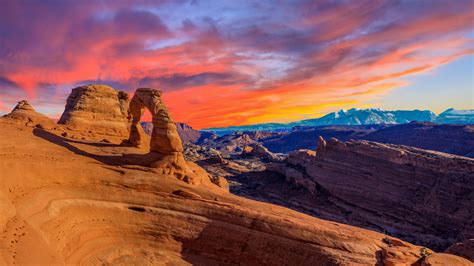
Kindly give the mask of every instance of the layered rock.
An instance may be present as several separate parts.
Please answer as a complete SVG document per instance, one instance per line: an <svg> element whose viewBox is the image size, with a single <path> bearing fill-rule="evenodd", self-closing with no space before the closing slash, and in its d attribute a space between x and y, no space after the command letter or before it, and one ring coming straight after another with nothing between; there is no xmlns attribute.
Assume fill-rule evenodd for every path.
<svg viewBox="0 0 474 266"><path fill-rule="evenodd" d="M298 204L318 216L374 229L420 244L439 250L443 250L460 239L472 238L474 234L474 174L474 160L468 158L403 146L393 145L364 141L355 141L343 142L333 139L326 141L320 138L317 152L305 151L291 153L284 164L277 165L273 169L284 175L287 181L304 188L318 200L325 203L313 205L307 202Z"/></svg>
<svg viewBox="0 0 474 266"><path fill-rule="evenodd" d="M129 103L129 97L127 93L123 91L118 91L106 85L88 85L79 87L73 89L67 100L65 109L58 123L63 124L70 130L96 135L117 137L125 140L129 135L129 127L130 127L128 107Z"/></svg>
<svg viewBox="0 0 474 266"><path fill-rule="evenodd" d="M12 112L2 117L3 120L13 123L18 124L29 126L36 126L48 129L55 127L56 123L48 117L42 114L37 112L29 102L25 100L22 100L15 106Z"/></svg>
<svg viewBox="0 0 474 266"><path fill-rule="evenodd" d="M451 125L430 123L412 122L412 123L383 128L361 137L361 139L378 142L410 146L430 150L438 151L458 155L474 158L474 125L459 125L461 124Z"/></svg>

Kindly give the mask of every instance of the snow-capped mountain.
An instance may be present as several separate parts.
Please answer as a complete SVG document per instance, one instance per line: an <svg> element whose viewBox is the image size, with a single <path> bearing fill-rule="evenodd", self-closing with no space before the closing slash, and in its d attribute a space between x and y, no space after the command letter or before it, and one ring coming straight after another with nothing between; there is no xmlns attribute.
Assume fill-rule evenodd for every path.
<svg viewBox="0 0 474 266"><path fill-rule="evenodd" d="M413 121L422 122L432 122L444 124L474 124L474 110L461 110L449 109L442 113L438 116L430 110L401 110L389 111L377 108L361 109L354 108L347 110L343 109L335 112L330 113L322 117L313 119L303 120L285 124L271 123L242 126L235 126L223 128L215 128L205 129L205 131L210 131L222 135L238 131L290 131L293 127L302 126L348 125L365 125L388 124L402 124L409 123Z"/></svg>
<svg viewBox="0 0 474 266"><path fill-rule="evenodd" d="M349 110L342 110L328 114L320 118L305 120L293 123L296 126L306 126L329 125L360 125L383 124L397 124L408 123L412 121L433 121L437 116L432 112L427 110L423 111L418 110L408 111L386 111L378 108L360 109L353 108Z"/></svg>
<svg viewBox="0 0 474 266"><path fill-rule="evenodd" d="M449 124L474 124L474 109L466 110L457 110L453 108L450 108L443 112L437 117L435 121L436 123Z"/></svg>

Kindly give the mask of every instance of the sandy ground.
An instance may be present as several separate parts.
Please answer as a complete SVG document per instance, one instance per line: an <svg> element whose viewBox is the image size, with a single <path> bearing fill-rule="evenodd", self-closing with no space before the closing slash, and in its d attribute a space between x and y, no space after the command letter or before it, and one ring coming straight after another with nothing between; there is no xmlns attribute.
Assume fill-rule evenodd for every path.
<svg viewBox="0 0 474 266"><path fill-rule="evenodd" d="M43 265L82 264L163 265L204 264L208 265L261 264L290 264L295 265L314 264L373 264L389 259L385 251L393 247L399 252L394 261L400 260L409 261L417 258L420 248L397 240L388 246L382 234L314 218L280 207L237 197L217 187L195 186L187 184L170 176L159 175L144 166L128 165L127 157L139 158L142 152L133 148L104 143L98 143L66 139L44 130L8 124L0 122L0 264L15 265L39 264Z"/></svg>

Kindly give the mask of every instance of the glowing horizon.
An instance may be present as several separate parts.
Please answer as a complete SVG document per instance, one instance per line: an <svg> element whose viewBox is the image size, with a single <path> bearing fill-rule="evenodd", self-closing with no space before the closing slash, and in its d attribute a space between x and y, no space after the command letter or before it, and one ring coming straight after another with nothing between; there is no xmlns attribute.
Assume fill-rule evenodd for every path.
<svg viewBox="0 0 474 266"><path fill-rule="evenodd" d="M449 107L460 109L474 109L473 62L473 32L474 10L472 1L399 2L393 1L350 1L345 3L305 1L283 1L276 5L271 1L165 1L105 1L81 3L70 1L5 1L0 11L0 113L9 112L19 100L28 99L36 109L54 118L60 116L71 88L96 82L131 92L140 87L162 88L164 99L176 121L187 123L196 128L220 127L275 122L287 122L318 117L339 109L378 107L386 109L427 109L438 113Z"/></svg>

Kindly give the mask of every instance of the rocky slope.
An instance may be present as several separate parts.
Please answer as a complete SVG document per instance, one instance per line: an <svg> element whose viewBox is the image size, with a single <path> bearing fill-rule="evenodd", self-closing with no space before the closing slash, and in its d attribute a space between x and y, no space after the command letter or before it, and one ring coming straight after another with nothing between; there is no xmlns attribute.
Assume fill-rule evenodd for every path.
<svg viewBox="0 0 474 266"><path fill-rule="evenodd" d="M8 122L22 125L31 126L31 127L36 126L50 129L56 126L56 123L46 116L40 113L36 112L32 105L26 100L22 100L15 106L11 113L4 115L1 119Z"/></svg>
<svg viewBox="0 0 474 266"><path fill-rule="evenodd" d="M359 138L361 139L385 143L397 144L437 151L458 155L469 157L474 157L474 125L448 125L429 123L409 123L380 129L360 137Z"/></svg>
<svg viewBox="0 0 474 266"><path fill-rule="evenodd" d="M297 203L317 216L373 229L442 251L453 243L474 237L474 160L463 157L413 148L365 141L350 141L345 143L334 139L327 142L320 138L317 151L299 151L290 154L285 164L275 165L272 169L282 174L287 181L306 190L311 197L324 203L319 205L304 201Z"/></svg>
<svg viewBox="0 0 474 266"><path fill-rule="evenodd" d="M235 196L213 185L191 185L166 174L157 173L153 168L132 163L144 152L135 148L89 141L72 140L61 137L58 132L13 125L0 122L0 183L0 248L0 264L118 264L124 265L189 264L208 265L259 264L366 265L380 263L414 263L432 251L370 231L310 217L281 207L249 200ZM463 265L468 265L468 261L452 256Z"/></svg>
<svg viewBox="0 0 474 266"><path fill-rule="evenodd" d="M325 138L330 138L334 137L344 141L362 138L368 134L389 126L383 125L375 125L373 126L330 126L308 127L298 127L287 133L281 133L270 138L260 140L260 142L272 152L281 153L288 153L295 150L302 149L317 149L317 142L314 140L321 136Z"/></svg>

